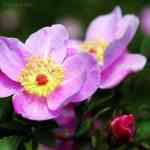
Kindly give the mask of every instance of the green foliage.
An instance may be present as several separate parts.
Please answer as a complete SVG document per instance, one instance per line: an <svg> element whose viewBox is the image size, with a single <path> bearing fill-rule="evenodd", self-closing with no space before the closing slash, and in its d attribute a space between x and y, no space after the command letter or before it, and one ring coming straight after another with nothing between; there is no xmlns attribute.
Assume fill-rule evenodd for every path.
<svg viewBox="0 0 150 150"><path fill-rule="evenodd" d="M76 133L76 137L78 137L83 136L86 132L87 134L87 132L91 127L91 120L89 119L87 120L82 123L81 124Z"/></svg>
<svg viewBox="0 0 150 150"><path fill-rule="evenodd" d="M136 140L140 143L140 142L144 142L150 145L150 139L149 141L150 137L150 121L148 118L147 120L145 119L146 120L142 119L140 120L138 120L137 123L137 134L136 138L137 136Z"/></svg>
<svg viewBox="0 0 150 150"><path fill-rule="evenodd" d="M0 149L3 150L17 150L18 147L22 139L22 137L12 136L8 137L6 137L0 140Z"/></svg>
<svg viewBox="0 0 150 150"><path fill-rule="evenodd" d="M150 58L150 36L146 35L148 36L145 35L144 39L141 46L141 53L143 54L148 58Z"/></svg>

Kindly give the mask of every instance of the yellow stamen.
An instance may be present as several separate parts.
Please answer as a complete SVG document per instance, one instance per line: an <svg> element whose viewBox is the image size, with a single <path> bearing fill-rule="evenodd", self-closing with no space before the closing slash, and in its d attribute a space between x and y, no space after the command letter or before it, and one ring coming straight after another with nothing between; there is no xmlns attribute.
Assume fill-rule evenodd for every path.
<svg viewBox="0 0 150 150"><path fill-rule="evenodd" d="M50 57L46 59L45 59L38 57L33 56L33 57L28 58L28 62L24 68L21 72L18 78L18 80L27 92L39 96L48 96L49 92L53 91L54 89L60 85L64 78L64 71L62 67L58 64L55 63ZM43 81L43 76L44 78L45 81ZM38 83L37 81L38 79Z"/></svg>
<svg viewBox="0 0 150 150"><path fill-rule="evenodd" d="M108 44L104 40L100 39L101 40L92 40L86 41L83 43L82 43L80 47L82 48L80 49L86 52L89 52L95 54L97 59L100 63L103 63L104 61L104 54L106 47L107 49Z"/></svg>

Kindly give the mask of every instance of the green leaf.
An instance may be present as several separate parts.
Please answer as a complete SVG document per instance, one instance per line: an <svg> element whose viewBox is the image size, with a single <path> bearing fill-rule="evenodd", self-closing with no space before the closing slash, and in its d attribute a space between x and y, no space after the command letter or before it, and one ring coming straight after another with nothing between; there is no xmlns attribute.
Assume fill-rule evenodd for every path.
<svg viewBox="0 0 150 150"><path fill-rule="evenodd" d="M21 137L15 136L9 136L11 137L6 137L0 140L0 149L3 150L17 150L18 147L22 139Z"/></svg>
<svg viewBox="0 0 150 150"><path fill-rule="evenodd" d="M27 143L25 143L25 146L26 150L32 150L32 142L31 141Z"/></svg>
<svg viewBox="0 0 150 150"><path fill-rule="evenodd" d="M53 145L54 141L55 143L55 138L53 136L53 131L57 128L58 128L57 124L54 122L50 120L50 121L43 122L39 123L38 121L37 125L32 128L33 134L33 139L32 144L34 144L36 146L37 143L39 143L50 146Z"/></svg>
<svg viewBox="0 0 150 150"><path fill-rule="evenodd" d="M145 36L145 37L142 43L141 48L141 53L145 55L146 57L150 57L150 36Z"/></svg>
<svg viewBox="0 0 150 150"><path fill-rule="evenodd" d="M113 95L107 95L107 96L100 99L101 98L96 98L98 99L94 98L92 99L90 104L88 106L88 111L91 111L98 107L104 103L105 103L110 100L111 100L112 96Z"/></svg>
<svg viewBox="0 0 150 150"><path fill-rule="evenodd" d="M122 87L121 91L122 93L121 104L125 112L134 113L136 116L144 118L150 118L150 108L149 110L150 103L150 99L149 101L150 95L150 91L149 93L150 85L150 69L148 68L146 68L146 69L127 79Z"/></svg>
<svg viewBox="0 0 150 150"><path fill-rule="evenodd" d="M93 121L98 119L99 117L100 116L110 110L110 107L105 107L107 108L104 108L99 111L98 112L94 117L92 120L93 120Z"/></svg>
<svg viewBox="0 0 150 150"><path fill-rule="evenodd" d="M10 101L6 100L1 100L0 103L0 122L2 122L10 120L12 116L12 112L11 105Z"/></svg>
<svg viewBox="0 0 150 150"><path fill-rule="evenodd" d="M150 140L149 142L150 136L150 120L149 119L145 120L142 119L142 120L137 121L137 127L138 125L137 132L137 141L142 142L143 141L147 143L148 144L150 144Z"/></svg>
<svg viewBox="0 0 150 150"><path fill-rule="evenodd" d="M90 129L92 121L91 123L91 119L89 119L87 120L82 123L81 124L79 128L76 133L76 137L80 137L81 136L85 133Z"/></svg>
<svg viewBox="0 0 150 150"><path fill-rule="evenodd" d="M96 146L96 137L95 136L91 136L91 142L93 147L95 148Z"/></svg>

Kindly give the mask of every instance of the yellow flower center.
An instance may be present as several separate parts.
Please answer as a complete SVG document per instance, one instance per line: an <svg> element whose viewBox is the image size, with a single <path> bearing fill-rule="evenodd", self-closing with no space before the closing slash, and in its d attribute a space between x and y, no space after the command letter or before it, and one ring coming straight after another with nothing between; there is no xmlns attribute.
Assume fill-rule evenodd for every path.
<svg viewBox="0 0 150 150"><path fill-rule="evenodd" d="M23 70L21 72L18 78L18 80L24 88L25 90L31 94L34 94L38 96L48 96L49 92L53 91L53 90L61 84L64 78L64 71L62 67L58 64L55 63L50 57L46 59L38 57L33 57L35 56L28 58L28 62L25 66Z"/></svg>
<svg viewBox="0 0 150 150"><path fill-rule="evenodd" d="M103 65L104 61L104 55L105 49L106 49L108 45L107 42L101 39L99 40L94 40L86 41L83 43L82 43L80 47L82 48L80 49L86 52L89 52L95 54L96 57L100 64L101 62Z"/></svg>

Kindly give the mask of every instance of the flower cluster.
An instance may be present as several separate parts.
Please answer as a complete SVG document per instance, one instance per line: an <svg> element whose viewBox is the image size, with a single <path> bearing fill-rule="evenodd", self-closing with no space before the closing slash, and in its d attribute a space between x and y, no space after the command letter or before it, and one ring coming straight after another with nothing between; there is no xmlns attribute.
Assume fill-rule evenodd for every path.
<svg viewBox="0 0 150 150"><path fill-rule="evenodd" d="M0 36L0 97L2 98L12 96L12 102L15 112L25 118L32 120L43 121L41 120L55 119L60 124L65 124L70 118L71 114L75 115L73 111L75 104L89 99L96 91L98 89L110 89L116 86L129 74L142 70L146 62L146 58L139 54L130 54L128 51L128 45L133 38L139 24L139 21L137 17L133 15L127 15L123 16L120 8L116 7L110 14L99 16L90 23L84 41L79 41L79 39L71 39L66 28L63 25L57 24L50 27L45 27L30 35L24 43L15 38L6 37ZM129 130L118 125L120 121L115 119L112 123L112 132L115 132L117 138L119 134L125 133L128 137L131 134ZM68 115L68 106L70 107L71 104L71 111ZM116 133L116 126L120 129Z"/></svg>

